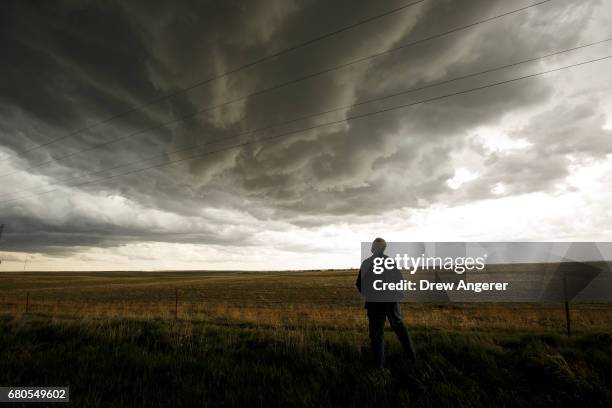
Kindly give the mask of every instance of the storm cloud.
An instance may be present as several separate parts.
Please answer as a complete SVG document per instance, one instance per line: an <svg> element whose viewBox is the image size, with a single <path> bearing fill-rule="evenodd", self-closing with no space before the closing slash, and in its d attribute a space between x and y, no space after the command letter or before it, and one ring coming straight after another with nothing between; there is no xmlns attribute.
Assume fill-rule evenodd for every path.
<svg viewBox="0 0 612 408"><path fill-rule="evenodd" d="M256 1L190 2L112 1L2 2L0 38L2 48L0 108L0 217L6 228L2 250L68 256L90 248L114 248L143 242L263 248L269 236L370 223L380 217L402 217L442 206L450 208L529 194L553 194L574 189L566 180L577 167L606 162L612 153L612 139L609 128L612 84L609 60L424 103L414 103L612 54L612 42L436 86L439 82L612 37L612 10L609 2L556 0L293 83L297 79L532 4L528 2L428 0L228 75L222 73L404 4L396 1ZM412 104L416 105L363 117L371 112ZM313 250L305 241L288 250ZM422 90L381 99L416 87Z"/></svg>

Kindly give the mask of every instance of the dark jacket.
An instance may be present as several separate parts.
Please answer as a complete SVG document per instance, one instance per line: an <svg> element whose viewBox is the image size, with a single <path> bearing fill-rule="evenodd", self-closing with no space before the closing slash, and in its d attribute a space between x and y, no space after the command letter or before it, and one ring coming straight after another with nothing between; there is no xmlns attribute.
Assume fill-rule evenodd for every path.
<svg viewBox="0 0 612 408"><path fill-rule="evenodd" d="M395 303L399 301L403 298L403 292L393 291L375 291L373 288L373 282L378 279L388 283L392 282L396 283L401 281L402 277L401 273L394 264L393 268L387 269L381 274L376 274L373 272L374 264L374 259L379 257L386 258L390 258L384 254L379 255L373 255L362 262L356 281L356 286L365 301L365 308L371 308L374 306L382 306L381 303Z"/></svg>

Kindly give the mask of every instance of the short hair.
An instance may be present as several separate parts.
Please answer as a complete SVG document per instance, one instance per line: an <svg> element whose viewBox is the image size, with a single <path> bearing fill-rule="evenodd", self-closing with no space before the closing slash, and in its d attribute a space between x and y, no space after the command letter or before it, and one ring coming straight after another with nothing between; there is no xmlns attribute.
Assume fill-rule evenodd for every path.
<svg viewBox="0 0 612 408"><path fill-rule="evenodd" d="M386 248L387 244L385 240L382 238L378 237L374 239L374 240L371 247L373 253L382 253Z"/></svg>

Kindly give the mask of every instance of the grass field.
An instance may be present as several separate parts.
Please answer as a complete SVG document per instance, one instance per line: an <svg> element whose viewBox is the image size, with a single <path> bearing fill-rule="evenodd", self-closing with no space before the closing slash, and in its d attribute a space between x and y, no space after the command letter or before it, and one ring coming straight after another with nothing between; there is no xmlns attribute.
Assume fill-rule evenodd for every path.
<svg viewBox="0 0 612 408"><path fill-rule="evenodd" d="M92 273L5 273L0 276L0 385L70 385L72 406L100 407L117 406L364 406L531 406L612 405L612 307L605 305L572 305L572 335L565 336L565 317L562 305L554 304L404 304L402 310L421 358L414 367L404 359L393 333L387 333L388 371L370 369L365 313L354 287L355 271L324 271L320 272Z"/></svg>

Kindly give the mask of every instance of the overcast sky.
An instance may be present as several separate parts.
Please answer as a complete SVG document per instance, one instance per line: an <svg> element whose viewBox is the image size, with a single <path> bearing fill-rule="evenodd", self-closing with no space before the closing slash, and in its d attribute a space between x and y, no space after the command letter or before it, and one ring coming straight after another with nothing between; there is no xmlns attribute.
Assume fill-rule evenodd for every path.
<svg viewBox="0 0 612 408"><path fill-rule="evenodd" d="M0 270L115 269L301 269L358 266L360 243L381 236L394 241L611 240L612 224L612 59L349 121L343 119L581 62L612 55L612 42L358 106L350 105L612 37L612 1L555 0L499 19L254 96L246 95L537 2L429 0L181 93L185 88L292 46L400 6L400 1L144 1L1 2L0 41L3 56L0 65L0 222L6 225L0 245ZM74 132L141 105L141 109L81 132ZM176 164L123 175L137 169L179 160ZM117 142L89 150L93 145L120 138ZM170 93L175 96L149 103ZM191 159L196 154L220 150Z"/></svg>

